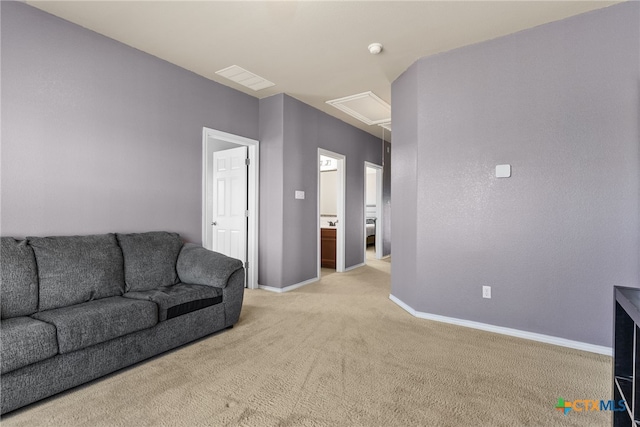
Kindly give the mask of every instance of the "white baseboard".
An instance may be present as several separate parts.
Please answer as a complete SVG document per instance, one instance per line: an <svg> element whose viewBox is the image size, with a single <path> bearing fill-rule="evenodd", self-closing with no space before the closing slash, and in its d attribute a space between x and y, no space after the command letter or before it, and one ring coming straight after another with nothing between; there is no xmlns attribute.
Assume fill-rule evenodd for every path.
<svg viewBox="0 0 640 427"><path fill-rule="evenodd" d="M392 301L415 317L423 319L431 320L472 328L536 341L590 352L610 356L612 356L612 347L602 346L541 334L493 325L472 321L433 314L417 311L390 293L389 297Z"/></svg>
<svg viewBox="0 0 640 427"><path fill-rule="evenodd" d="M344 270L345 272L353 270L361 267L366 265L367 264L363 262L363 263L358 264L347 268Z"/></svg>
<svg viewBox="0 0 640 427"><path fill-rule="evenodd" d="M281 293L287 292L318 281L320 279L316 277L302 282L281 288L263 285L259 285L258 288L272 292Z"/></svg>

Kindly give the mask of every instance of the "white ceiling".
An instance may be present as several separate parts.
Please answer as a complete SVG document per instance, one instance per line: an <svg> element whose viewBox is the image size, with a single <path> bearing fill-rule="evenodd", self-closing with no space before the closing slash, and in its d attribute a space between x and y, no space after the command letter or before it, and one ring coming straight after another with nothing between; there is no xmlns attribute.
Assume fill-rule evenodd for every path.
<svg viewBox="0 0 640 427"><path fill-rule="evenodd" d="M419 58L512 33L588 11L608 6L617 2L591 1L387 1L26 1L31 5L187 69L205 77L259 98L283 92L376 136L382 136L382 127L366 125L325 103L329 100L370 91L391 104L391 83L415 61ZM273 82L275 86L256 92L219 76L214 72L235 64ZM384 44L383 52L376 56L370 54L367 47L372 41Z"/></svg>

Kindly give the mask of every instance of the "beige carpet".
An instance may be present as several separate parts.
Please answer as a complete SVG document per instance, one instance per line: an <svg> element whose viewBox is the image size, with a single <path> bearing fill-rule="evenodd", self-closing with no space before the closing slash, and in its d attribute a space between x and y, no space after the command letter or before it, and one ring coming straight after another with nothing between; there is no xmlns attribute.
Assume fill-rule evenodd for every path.
<svg viewBox="0 0 640 427"><path fill-rule="evenodd" d="M76 425L81 426L390 426L604 426L610 424L610 412L570 413L566 416L553 408L558 399L610 399L611 358L603 356L445 324L414 318L390 301L390 263L370 260L369 265L341 275L324 270L322 281L282 295L260 290L247 291L240 324L229 330L19 411L2 419L2 426Z"/></svg>

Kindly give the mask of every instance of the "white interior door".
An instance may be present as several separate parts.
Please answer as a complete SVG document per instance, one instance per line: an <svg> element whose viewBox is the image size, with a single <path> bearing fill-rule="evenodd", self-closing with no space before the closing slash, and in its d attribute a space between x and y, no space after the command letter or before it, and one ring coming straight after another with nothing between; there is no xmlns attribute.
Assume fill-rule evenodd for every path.
<svg viewBox="0 0 640 427"><path fill-rule="evenodd" d="M211 227L212 236L212 249L228 256L239 259L244 263L246 262L247 226L247 146L236 148L213 153L213 211Z"/></svg>

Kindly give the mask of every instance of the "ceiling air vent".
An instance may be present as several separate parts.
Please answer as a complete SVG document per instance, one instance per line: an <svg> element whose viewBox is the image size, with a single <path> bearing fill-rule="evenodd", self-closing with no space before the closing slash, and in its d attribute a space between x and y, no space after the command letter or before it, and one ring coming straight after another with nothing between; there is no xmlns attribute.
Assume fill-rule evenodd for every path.
<svg viewBox="0 0 640 427"><path fill-rule="evenodd" d="M231 66L223 69L216 72L216 74L220 75L237 83L253 90L258 91L275 85L275 83L267 80L236 65Z"/></svg>
<svg viewBox="0 0 640 427"><path fill-rule="evenodd" d="M369 125L383 124L391 121L391 106L370 91L363 93L328 101L327 103L339 109L357 119Z"/></svg>

